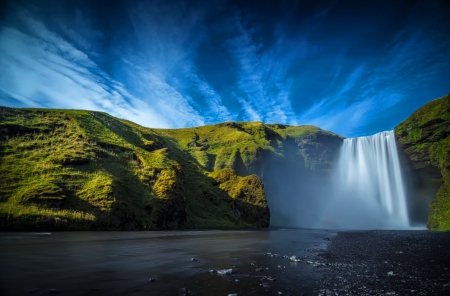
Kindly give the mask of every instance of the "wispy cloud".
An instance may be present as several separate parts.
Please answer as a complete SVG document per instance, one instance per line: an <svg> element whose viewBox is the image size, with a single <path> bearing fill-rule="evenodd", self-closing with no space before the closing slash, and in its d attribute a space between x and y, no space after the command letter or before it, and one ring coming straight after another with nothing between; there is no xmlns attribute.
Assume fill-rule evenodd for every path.
<svg viewBox="0 0 450 296"><path fill-rule="evenodd" d="M328 89L328 95L319 99L298 117L298 122L302 124L306 123L317 125L325 129L334 131L345 136L362 136L382 130L394 128L400 121L393 118L388 122L389 112L401 112L397 108L403 104L405 110L405 102L411 101L406 107L410 109L409 114L422 105L423 101L415 99L428 93L427 88L430 84L430 80L437 77L446 63L442 55L449 42L437 43L419 31L412 34L405 29L396 34L392 41L385 45L385 51L365 60L364 65L357 66L354 70L344 72L339 69L349 68L344 61L352 61L349 57L343 58L333 79L332 84L341 85L339 89ZM428 100L434 98L429 96Z"/></svg>
<svg viewBox="0 0 450 296"><path fill-rule="evenodd" d="M222 121L234 118L222 103L221 98L208 83L197 75L193 59L194 49L187 50L186 45L190 44L189 36L180 33L171 40L166 39L166 31L154 31L162 28L151 23L147 27L140 24L136 33L142 44L148 37L150 41L143 45L143 50L137 53L132 51L120 59L120 73L128 72L127 79L119 81L109 75L90 56L100 55L84 39L66 27L61 28L76 44L70 42L47 27L25 9L16 6L15 14L21 25L4 26L0 30L0 65L3 71L0 75L0 90L4 96L15 100L3 99L3 101L23 106L86 109L104 111L113 115L129 119L141 124L154 127L177 127L201 125L209 121ZM183 90L194 86L203 96L206 106L198 110L194 108L197 102ZM188 79L178 79L176 71L181 69ZM118 44L116 49L127 52L123 44ZM126 84L131 81L134 83L133 88ZM81 49L89 49L89 55Z"/></svg>
<svg viewBox="0 0 450 296"><path fill-rule="evenodd" d="M160 3L149 6L142 2L129 8L129 16L132 23L135 36L138 42L139 53L134 55L133 62L127 62L129 67L137 69L139 83L134 84L139 94L159 106L169 114L175 114L173 124L178 127L189 125L198 125L213 122L233 120L235 117L223 103L221 97L208 82L200 76L194 61L196 53L196 46L208 35L203 23L207 11L191 9L182 3ZM188 94L191 89L195 89L195 96ZM169 108L177 108L170 112ZM181 122L179 118L187 119Z"/></svg>
<svg viewBox="0 0 450 296"><path fill-rule="evenodd" d="M245 113L244 119L249 120L261 120L268 123L275 122L292 124L296 124L296 118L295 113L292 108L289 96L292 82L287 75L290 63L296 58L301 57L302 41L297 40L294 42L286 38L282 35L281 31L276 31L276 43L269 45L254 41L253 29L247 28L239 12L226 24L230 27L233 36L226 41L226 45L237 61L240 67L238 85L240 92L239 101L242 105L242 109Z"/></svg>
<svg viewBox="0 0 450 296"><path fill-rule="evenodd" d="M117 2L106 8L97 3L55 2L55 14L49 14L46 7L32 1L12 2L0 24L0 104L14 106L69 108L100 110L151 127L184 127L233 120L245 120L292 124L313 124L346 136L365 135L393 127L427 101L448 92L446 77L450 75L448 24L446 14L440 11L440 5L410 4L405 16L395 20L391 17L403 6L395 4L384 12L381 4L378 18L370 11L370 22L365 20L369 7L363 4L352 6L357 17L348 21L348 13L333 1L311 5L300 2L268 2L253 4L221 0L205 3L179 1L137 1Z"/></svg>
<svg viewBox="0 0 450 296"><path fill-rule="evenodd" d="M403 96L388 89L384 89L379 88L380 84L373 76L368 75L367 71L363 66L359 66L350 74L346 76L342 88L331 97L324 98L312 105L310 108L300 115L298 121L303 123L315 125L327 130L331 130L345 136L351 136L364 134L365 128L361 123L368 123L384 111L401 101ZM369 88L367 81L372 81Z"/></svg>
<svg viewBox="0 0 450 296"><path fill-rule="evenodd" d="M0 88L4 94L13 98L24 106L100 110L144 124L154 126L167 126L168 122L158 116L156 112L128 93L119 82L115 81L109 77L84 53L47 28L43 23L35 19L25 10L18 9L17 16L21 23L23 31L17 29L13 27L3 27L0 32L0 65L3 70L0 76Z"/></svg>

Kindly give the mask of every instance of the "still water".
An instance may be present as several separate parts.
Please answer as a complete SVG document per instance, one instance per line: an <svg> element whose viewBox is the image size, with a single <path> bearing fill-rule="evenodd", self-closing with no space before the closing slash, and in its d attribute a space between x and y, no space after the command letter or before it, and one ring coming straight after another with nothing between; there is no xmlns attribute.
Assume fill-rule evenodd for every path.
<svg viewBox="0 0 450 296"><path fill-rule="evenodd" d="M326 239L336 234L327 230L286 229L243 231L176 231L144 232L67 232L45 233L0 233L0 295L46 295L50 294L69 295L182 295L187 290L192 295L227 295L235 292L241 295L278 295L279 291L287 295L311 295L323 269L306 264L294 263L285 258L271 256L266 254L294 255L314 261L319 249L326 249ZM233 268L232 275L220 275L209 271ZM268 281L266 277L273 277L277 281Z"/></svg>

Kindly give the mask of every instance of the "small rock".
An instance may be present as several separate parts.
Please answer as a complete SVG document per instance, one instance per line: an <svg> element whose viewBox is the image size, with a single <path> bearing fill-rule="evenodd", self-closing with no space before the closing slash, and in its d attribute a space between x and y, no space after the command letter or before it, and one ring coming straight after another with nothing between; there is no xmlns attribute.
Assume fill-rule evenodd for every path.
<svg viewBox="0 0 450 296"><path fill-rule="evenodd" d="M238 294L236 293L231 293L233 294L228 294L228 296L238 296Z"/></svg>
<svg viewBox="0 0 450 296"><path fill-rule="evenodd" d="M147 281L151 282L155 282L155 278L149 278L149 280Z"/></svg>
<svg viewBox="0 0 450 296"><path fill-rule="evenodd" d="M198 260L194 257L192 258L191 259L192 262L194 262Z"/></svg>
<svg viewBox="0 0 450 296"><path fill-rule="evenodd" d="M293 255L295 256L292 256L288 259L292 262L301 262L301 258L300 260L297 256Z"/></svg>
<svg viewBox="0 0 450 296"><path fill-rule="evenodd" d="M255 271L259 272L265 270L262 268L256 268Z"/></svg>
<svg viewBox="0 0 450 296"><path fill-rule="evenodd" d="M388 272L387 273L388 276L393 276L394 274L394 272L392 271L390 271Z"/></svg>
<svg viewBox="0 0 450 296"><path fill-rule="evenodd" d="M217 273L221 275L228 275L232 274L233 270L231 269L225 269L221 270L217 270Z"/></svg>
<svg viewBox="0 0 450 296"><path fill-rule="evenodd" d="M260 285L264 288L270 288L271 286L267 284L266 285L265 283Z"/></svg>

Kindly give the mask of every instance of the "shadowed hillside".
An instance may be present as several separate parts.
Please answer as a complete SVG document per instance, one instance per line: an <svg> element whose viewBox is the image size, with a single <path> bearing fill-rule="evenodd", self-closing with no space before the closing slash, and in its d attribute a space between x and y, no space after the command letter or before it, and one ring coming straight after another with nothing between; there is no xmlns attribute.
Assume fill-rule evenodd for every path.
<svg viewBox="0 0 450 296"><path fill-rule="evenodd" d="M296 181L302 183L313 175L305 173L310 171L322 173L328 171L342 139L335 135L311 126L296 127L279 125L266 125L259 122L245 123L230 122L202 127L175 130L146 128L101 112L45 109L17 109L1 107L0 115L0 228L10 230L159 229L190 228L231 228L268 227L270 216L265 194L271 204L282 204L288 194L294 194L297 201L302 194L293 185L283 188L294 178L305 176L304 180ZM274 212L278 220L283 222L283 210L274 205ZM280 165L285 171L286 178L280 178Z"/></svg>

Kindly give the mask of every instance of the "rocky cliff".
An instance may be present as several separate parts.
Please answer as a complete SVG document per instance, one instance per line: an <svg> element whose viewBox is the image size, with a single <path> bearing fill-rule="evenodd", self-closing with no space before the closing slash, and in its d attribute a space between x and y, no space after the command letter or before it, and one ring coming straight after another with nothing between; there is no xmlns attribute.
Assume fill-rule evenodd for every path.
<svg viewBox="0 0 450 296"><path fill-rule="evenodd" d="M313 126L290 126L278 124L264 124L260 122L243 123L235 122L217 124L195 128L159 131L164 135L171 138L195 159L203 169L212 171L224 168L233 168L239 176L256 175L262 179L272 217L271 226L310 227L319 219L315 215L319 212L322 189L329 189L331 167L344 138L330 132L325 131Z"/></svg>
<svg viewBox="0 0 450 296"><path fill-rule="evenodd" d="M395 130L398 142L406 157L406 166L409 170L413 180L412 184L413 192L410 204L411 204L410 212L414 213L417 208L426 207L431 203L428 218L428 228L436 230L450 230L450 176L449 172L450 166L450 95L446 96L428 103L419 109L403 122L395 128ZM419 219L423 219L423 217L415 217Z"/></svg>
<svg viewBox="0 0 450 296"><path fill-rule="evenodd" d="M285 226L292 222L285 219L292 210L292 202L298 203L302 200L314 200L316 182L328 174L342 138L313 126L268 125L258 122L231 122L188 129L150 129L100 112L44 109L19 109L0 107L0 230L164 229L193 228L241 228L269 226L271 209L273 220ZM308 219L309 207L303 207L302 219Z"/></svg>

